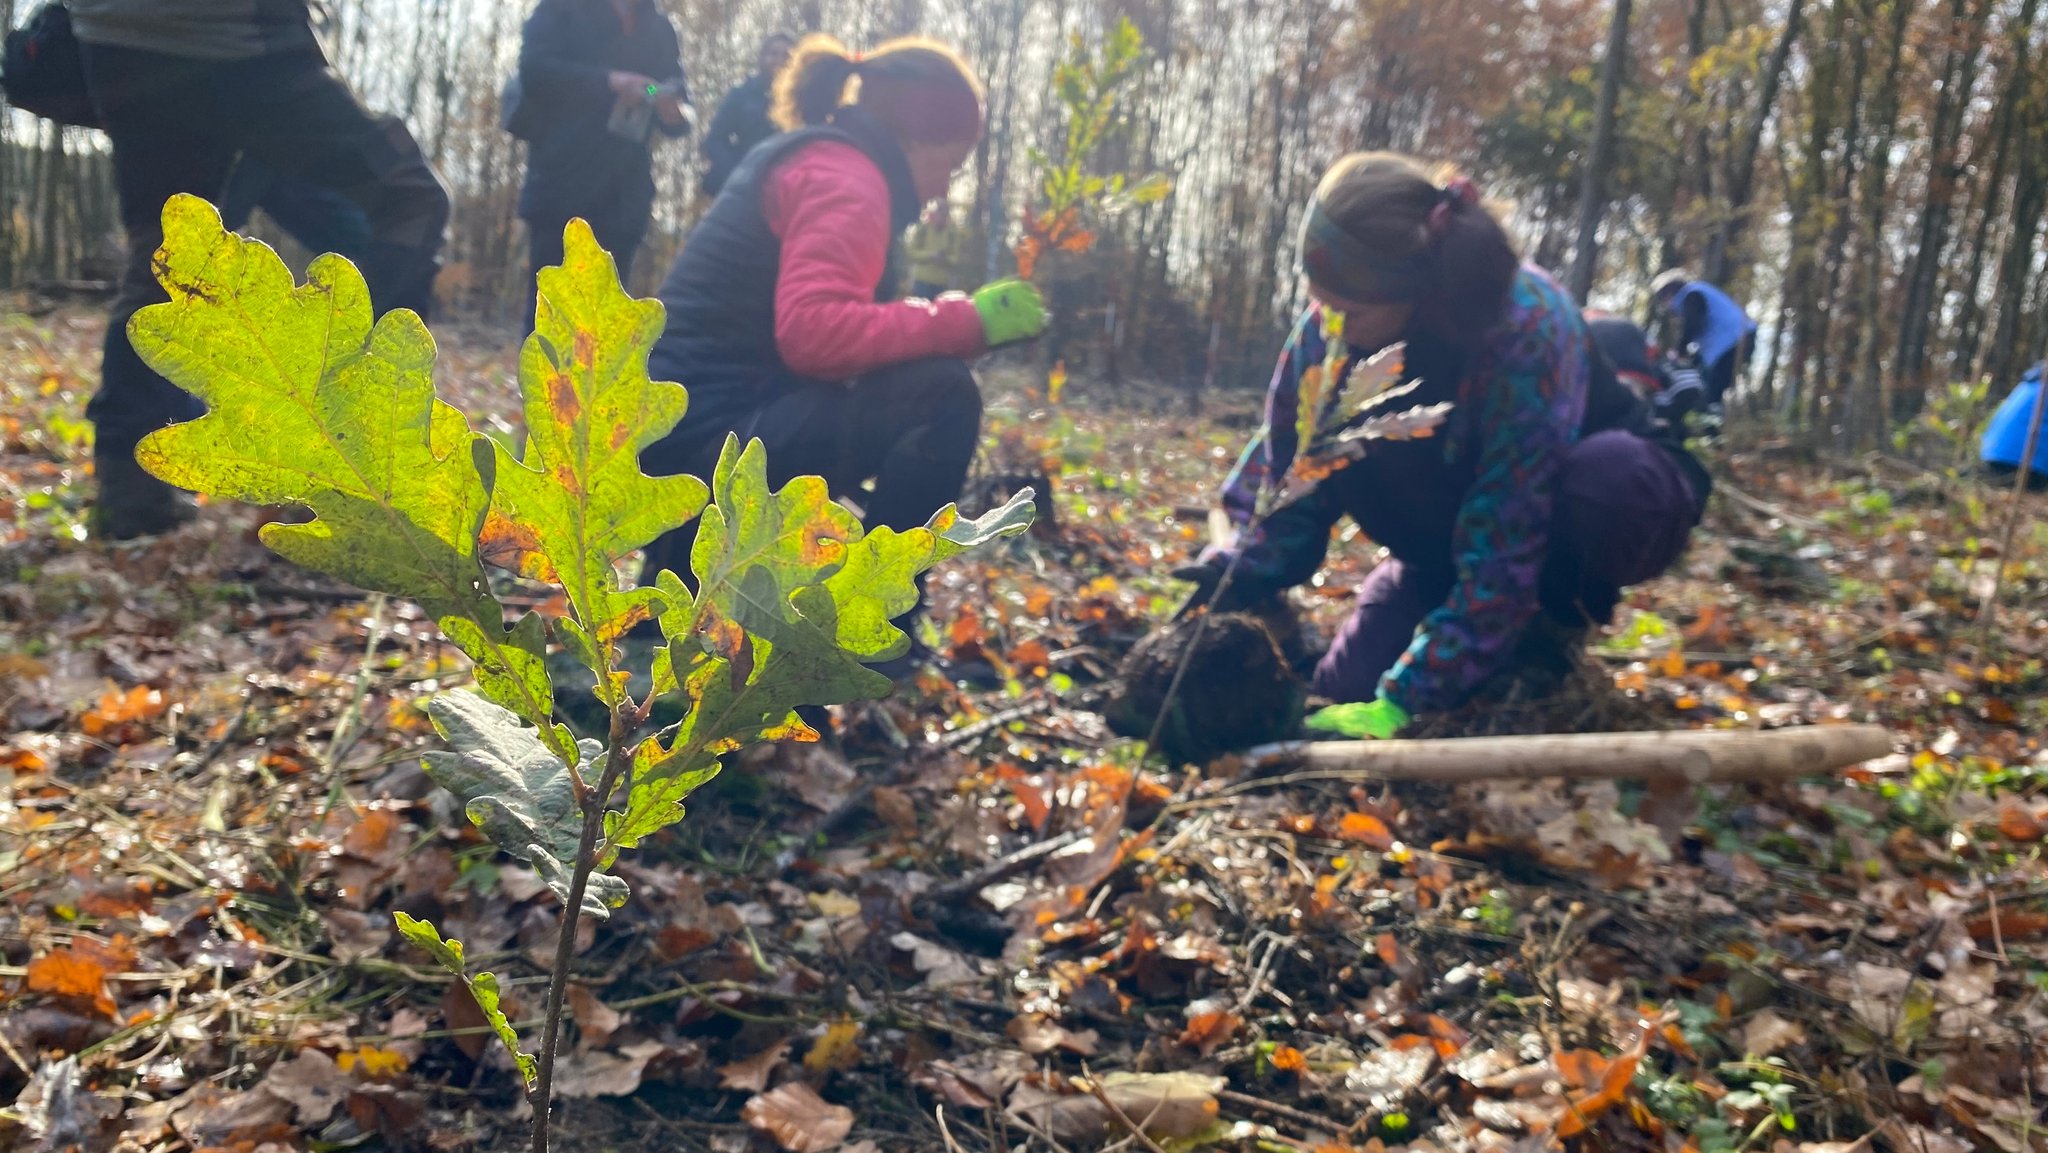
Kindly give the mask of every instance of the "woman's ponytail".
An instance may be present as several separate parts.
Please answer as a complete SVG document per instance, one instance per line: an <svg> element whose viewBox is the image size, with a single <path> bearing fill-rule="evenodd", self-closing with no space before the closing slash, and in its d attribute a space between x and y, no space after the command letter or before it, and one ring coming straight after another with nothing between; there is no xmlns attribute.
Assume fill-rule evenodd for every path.
<svg viewBox="0 0 2048 1153"><path fill-rule="evenodd" d="M828 34L814 33L803 37L774 82L773 119L786 130L823 124L846 102L846 87L860 72L859 60L838 40Z"/></svg>

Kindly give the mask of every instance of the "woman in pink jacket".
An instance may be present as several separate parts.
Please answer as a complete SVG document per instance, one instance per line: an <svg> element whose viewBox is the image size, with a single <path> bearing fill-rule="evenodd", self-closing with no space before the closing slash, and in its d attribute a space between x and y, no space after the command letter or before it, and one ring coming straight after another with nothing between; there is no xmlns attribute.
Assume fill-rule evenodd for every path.
<svg viewBox="0 0 2048 1153"><path fill-rule="evenodd" d="M1044 324L1043 304L1030 284L1010 279L932 300L899 299L903 233L948 186L981 137L982 91L957 53L930 41L904 38L857 56L829 36L813 35L801 42L775 84L775 116L786 131L753 148L687 241L661 290L667 324L649 359L653 377L683 382L691 395L686 419L642 460L649 473L708 475L729 432L764 440L772 482L815 473L863 506L867 526L913 527L958 497L979 438L981 397L967 361L993 347L1038 335ZM694 522L650 547L642 580L665 567L687 578Z"/></svg>

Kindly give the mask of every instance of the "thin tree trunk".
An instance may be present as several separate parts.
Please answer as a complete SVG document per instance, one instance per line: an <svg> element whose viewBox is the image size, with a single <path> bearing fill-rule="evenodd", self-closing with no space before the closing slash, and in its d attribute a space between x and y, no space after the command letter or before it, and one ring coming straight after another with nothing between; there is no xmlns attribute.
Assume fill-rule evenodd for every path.
<svg viewBox="0 0 2048 1153"><path fill-rule="evenodd" d="M1606 186L1614 155L1618 99L1627 69L1629 23L1632 0L1614 0L1603 66L1602 82L1595 113L1594 135L1582 185L1578 211L1575 253L1568 288L1582 304L1588 297L1599 268L1599 226L1606 209Z"/></svg>
<svg viewBox="0 0 2048 1153"><path fill-rule="evenodd" d="M1754 183L1755 165L1794 44L1800 35L1804 0L1791 0L1783 29L1770 58L1763 66L1761 90L1748 132L1740 138L1729 166L1729 184L1725 214L1709 243L1703 263L1703 275L1710 283L1725 284L1730 280L1730 265L1735 259L1745 226Z"/></svg>

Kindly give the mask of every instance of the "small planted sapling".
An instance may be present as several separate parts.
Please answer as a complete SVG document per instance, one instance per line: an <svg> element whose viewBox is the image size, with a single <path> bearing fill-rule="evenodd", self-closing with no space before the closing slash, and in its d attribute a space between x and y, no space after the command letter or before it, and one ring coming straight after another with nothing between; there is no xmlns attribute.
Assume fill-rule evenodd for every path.
<svg viewBox="0 0 2048 1153"><path fill-rule="evenodd" d="M537 1055L530 1054L500 1007L496 976L468 970L460 941L443 939L433 924L397 914L398 928L465 984L515 1060L534 1109L534 1149L547 1153L554 1065L578 920L607 916L630 896L612 868L620 853L683 818L683 799L718 773L720 756L759 741L818 739L794 709L882 696L891 683L867 665L902 653L910 641L892 622L917 602L916 576L963 550L1029 526L1029 492L975 522L946 507L921 529L866 531L815 476L770 490L762 445L729 439L711 478L645 476L638 456L683 418L685 389L647 377L646 356L664 321L660 304L626 296L610 259L581 220L567 227L564 264L540 272L537 330L521 348L520 379L528 438L521 456L481 435L433 390L434 342L418 316L400 309L375 319L361 274L338 255L318 258L300 286L270 248L225 231L212 205L184 195L167 204L156 272L171 301L141 310L128 328L133 346L153 368L208 403L207 416L150 434L136 453L143 466L169 482L217 497L311 509L310 523L265 525L262 541L296 564L418 603L474 664L476 688L439 694L426 707L448 749L427 754L427 773L462 800L469 820L502 849L532 866L564 905ZM664 570L655 588L623 588L616 572L625 556L700 515L690 584ZM529 612L511 624L491 591L487 565L557 586L568 611L551 622ZM578 739L557 718L557 688L594 692L610 717L602 739ZM664 640L653 652L650 691L634 699L620 639L651 624ZM565 648L590 675L586 686L553 685L546 660L551 642ZM681 721L642 735L657 698L681 698Z"/></svg>

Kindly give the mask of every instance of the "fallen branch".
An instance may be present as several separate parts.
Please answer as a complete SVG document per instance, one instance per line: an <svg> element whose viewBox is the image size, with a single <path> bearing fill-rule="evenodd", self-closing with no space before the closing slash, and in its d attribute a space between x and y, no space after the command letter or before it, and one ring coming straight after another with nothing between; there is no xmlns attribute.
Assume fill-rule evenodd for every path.
<svg viewBox="0 0 2048 1153"><path fill-rule="evenodd" d="M1447 782L1552 778L1595 779L1633 778L1711 782L1771 780L1828 772L1892 753L1892 733L1876 725L1841 725L1762 730L1732 730L1544 735L1428 740L1288 742L1256 747L1245 758L1255 770L1285 765L1305 765L1304 771L1232 787L1240 790L1311 780L1362 779Z"/></svg>

